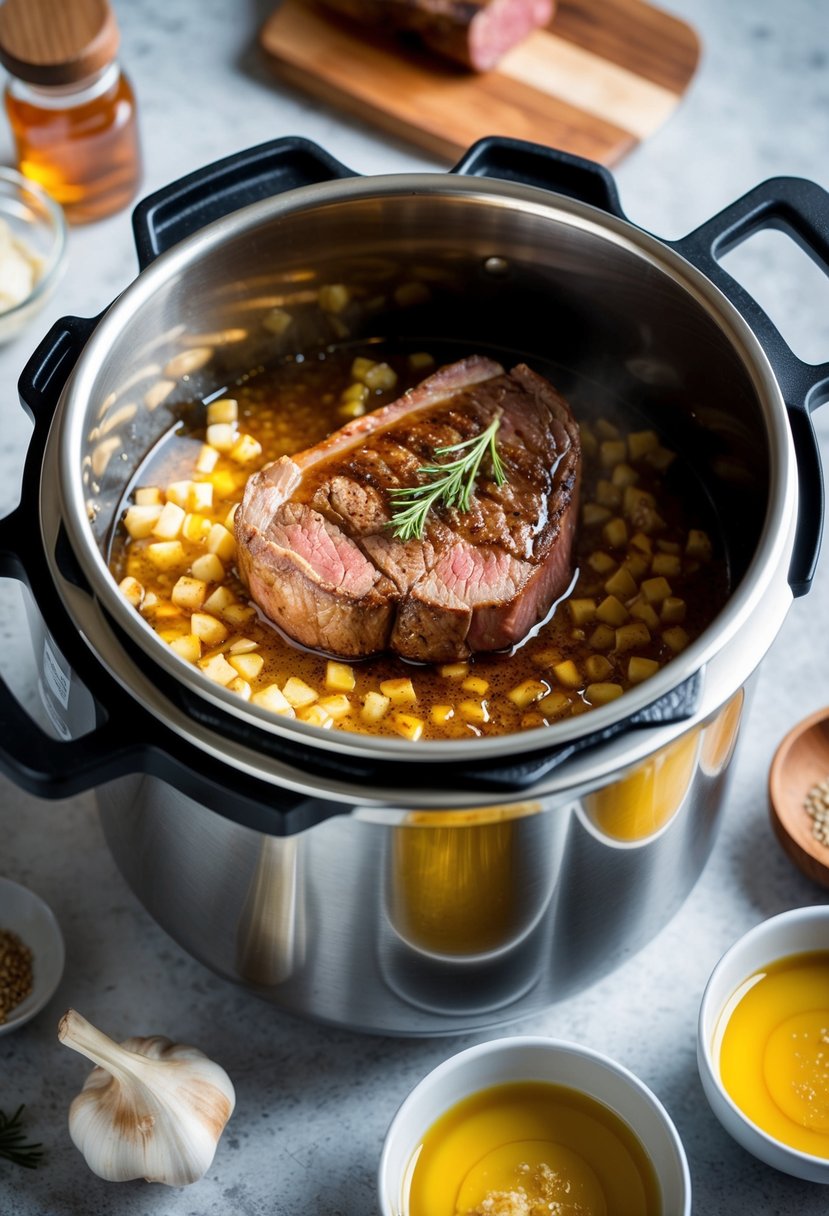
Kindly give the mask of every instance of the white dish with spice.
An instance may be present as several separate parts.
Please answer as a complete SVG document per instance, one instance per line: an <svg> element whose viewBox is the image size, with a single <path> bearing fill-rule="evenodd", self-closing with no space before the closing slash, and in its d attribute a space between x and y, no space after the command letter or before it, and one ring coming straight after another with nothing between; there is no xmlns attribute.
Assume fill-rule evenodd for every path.
<svg viewBox="0 0 829 1216"><path fill-rule="evenodd" d="M65 954L63 938L57 920L48 905L33 891L7 878L0 878L0 952L10 951L10 961L25 973L27 963L20 956L20 949L14 938L31 953L31 991L8 1009L4 992L0 985L0 1035L19 1028L41 1011L55 993L63 973ZM6 935L13 935L11 942ZM27 987L25 980L20 987Z"/></svg>

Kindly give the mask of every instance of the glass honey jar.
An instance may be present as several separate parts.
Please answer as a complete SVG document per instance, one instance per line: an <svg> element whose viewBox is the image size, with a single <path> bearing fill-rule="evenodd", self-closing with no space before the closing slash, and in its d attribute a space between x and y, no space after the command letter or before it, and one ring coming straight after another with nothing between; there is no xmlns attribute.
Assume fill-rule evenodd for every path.
<svg viewBox="0 0 829 1216"><path fill-rule="evenodd" d="M116 59L120 35L108 0L6 0L0 7L0 60L10 74L5 91L5 106L15 140L19 170L43 186L63 207L70 223L83 223L102 218L126 206L136 194L142 173L135 96Z"/></svg>

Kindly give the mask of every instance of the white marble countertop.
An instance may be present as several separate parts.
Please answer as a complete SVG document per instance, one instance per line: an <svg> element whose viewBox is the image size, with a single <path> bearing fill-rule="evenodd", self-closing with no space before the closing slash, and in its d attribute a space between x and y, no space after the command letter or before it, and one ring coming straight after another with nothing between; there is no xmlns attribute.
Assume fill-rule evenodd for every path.
<svg viewBox="0 0 829 1216"><path fill-rule="evenodd" d="M375 1210L375 1172L384 1131L399 1102L422 1075L446 1055L487 1035L415 1042L365 1037L295 1021L218 978L185 955L152 921L125 886L105 847L90 794L54 804L37 800L0 778L0 873L31 886L51 903L66 933L67 965L61 988L46 1010L23 1030L0 1039L0 1109L26 1103L30 1130L46 1146L46 1162L35 1174L0 1162L0 1212L5 1216L291 1216L362 1216ZM514 1029L578 1040L620 1059L656 1091L674 1117L689 1154L697 1213L805 1215L826 1211L827 1192L764 1168L729 1140L706 1106L695 1065L695 1022L704 982L723 949L752 924L787 907L823 901L827 896L793 869L773 840L767 817L766 770L777 741L796 720L829 700L829 557L826 553L811 595L796 602L762 669L740 751L721 836L703 876L682 910L648 947L594 987ZM779 173L810 177L829 187L829 30L824 0L672 0L665 5L696 24L705 45L702 67L684 103L669 123L617 170L622 200L630 218L662 236L678 237L759 181ZM270 10L270 0L116 0L126 62L140 99L148 191L223 155L283 133L309 136L360 172L432 167L426 159L283 89L263 67L254 34ZM55 1042L57 1017L71 1003L115 1035L160 1032L197 1044L223 1062L237 1084L238 1106L209 1174L195 1187L178 1191L144 1184L107 1185L91 1175L68 1139L65 1111L84 1074L77 1059ZM55 316L97 314L134 275L136 267L127 213L71 234L69 271L47 314L0 354L0 511L14 506L29 426L16 402L15 380L30 352ZM763 237L749 243L740 257L744 272L805 359L829 359L829 285L785 240ZM26 701L31 695L15 597L5 593L0 603L0 664ZM829 453L829 409L818 421L823 453ZM0 161L11 159L7 128L0 122Z"/></svg>

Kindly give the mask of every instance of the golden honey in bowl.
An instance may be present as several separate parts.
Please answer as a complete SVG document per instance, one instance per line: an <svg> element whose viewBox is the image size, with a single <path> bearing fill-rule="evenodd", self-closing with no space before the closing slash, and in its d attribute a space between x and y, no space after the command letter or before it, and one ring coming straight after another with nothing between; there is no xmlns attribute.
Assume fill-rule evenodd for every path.
<svg viewBox="0 0 829 1216"><path fill-rule="evenodd" d="M761 1130L792 1149L829 1159L829 951L800 954L777 960L748 977L728 1001L716 1030L720 1075L725 1090L743 1113Z"/></svg>
<svg viewBox="0 0 829 1216"><path fill-rule="evenodd" d="M456 1104L430 1127L416 1151L402 1216L558 1216L655 1216L662 1211L654 1168L634 1131L607 1106L579 1091L546 1082L514 1082L481 1091Z"/></svg>

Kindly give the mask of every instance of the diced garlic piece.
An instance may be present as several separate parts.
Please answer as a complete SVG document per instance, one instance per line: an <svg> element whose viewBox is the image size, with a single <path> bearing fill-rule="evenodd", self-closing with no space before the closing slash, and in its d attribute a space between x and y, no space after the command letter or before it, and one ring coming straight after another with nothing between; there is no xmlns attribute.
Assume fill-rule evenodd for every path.
<svg viewBox="0 0 829 1216"><path fill-rule="evenodd" d="M422 370L434 366L434 359L432 355L427 352L414 352L408 356L408 364L412 370Z"/></svg>
<svg viewBox="0 0 829 1216"><path fill-rule="evenodd" d="M366 406L362 401L354 399L344 402L338 409L339 416L347 419L351 419L363 416L366 412Z"/></svg>
<svg viewBox="0 0 829 1216"><path fill-rule="evenodd" d="M207 582L221 582L225 576L225 570L220 559L214 553L208 553L200 556L193 561L191 568L192 575Z"/></svg>
<svg viewBox="0 0 829 1216"><path fill-rule="evenodd" d="M252 691L251 685L246 680L238 676L227 685L228 689L240 696L243 700L247 701L251 699Z"/></svg>
<svg viewBox="0 0 829 1216"><path fill-rule="evenodd" d="M660 576L642 581L640 590L650 604L660 603L672 594L670 585L664 577Z"/></svg>
<svg viewBox="0 0 829 1216"><path fill-rule="evenodd" d="M663 641L668 645L671 650L677 653L686 648L690 640L688 633L681 626L677 625L664 630L662 634Z"/></svg>
<svg viewBox="0 0 829 1216"><path fill-rule="evenodd" d="M489 690L489 682L483 678L472 675L462 681L461 687L466 691L474 693L482 696Z"/></svg>
<svg viewBox="0 0 829 1216"><path fill-rule="evenodd" d="M604 539L607 545L611 548L621 548L626 545L628 538L628 530L625 521L620 517L615 517L607 521L603 528L602 533Z"/></svg>
<svg viewBox="0 0 829 1216"><path fill-rule="evenodd" d="M668 577L678 577L681 573L681 561L678 556L666 553L656 553L651 560L651 570L654 575L662 575Z"/></svg>
<svg viewBox="0 0 829 1216"><path fill-rule="evenodd" d="M232 398L222 398L212 401L207 408L207 420L208 426L216 424L235 424L238 418L238 402Z"/></svg>
<svg viewBox="0 0 829 1216"><path fill-rule="evenodd" d="M636 620L641 621L652 631L657 630L659 623L659 617L651 604L641 597L638 597L629 607L630 615Z"/></svg>
<svg viewBox="0 0 829 1216"><path fill-rule="evenodd" d="M236 441L237 431L235 424L222 422L209 425L206 431L206 439L208 444L219 452L229 452Z"/></svg>
<svg viewBox="0 0 829 1216"><path fill-rule="evenodd" d="M170 647L174 651L182 658L189 662L194 663L198 662L201 656L201 642L199 638L193 634L186 634L176 638L170 642Z"/></svg>
<svg viewBox="0 0 829 1216"><path fill-rule="evenodd" d="M318 294L318 302L321 309L325 312L335 314L341 312L348 304L350 297L349 289L344 284L332 284L320 287Z"/></svg>
<svg viewBox="0 0 829 1216"><path fill-rule="evenodd" d="M165 495L167 502L174 503L183 509L188 509L188 504L192 482L189 480L179 480L168 484L165 489Z"/></svg>
<svg viewBox="0 0 829 1216"><path fill-rule="evenodd" d="M147 558L160 570L170 570L185 564L184 548L179 540L153 542L148 545L146 551Z"/></svg>
<svg viewBox="0 0 829 1216"><path fill-rule="evenodd" d="M575 625L582 626L594 619L596 608L596 604L594 598L572 598L567 601L568 608L572 619Z"/></svg>
<svg viewBox="0 0 829 1216"><path fill-rule="evenodd" d="M144 600L145 590L143 586L138 580L131 576L126 576L119 584L119 589L124 596L133 607L139 608Z"/></svg>
<svg viewBox="0 0 829 1216"><path fill-rule="evenodd" d="M659 670L659 664L656 660L640 657L631 657L628 664L628 680L633 684L639 683L653 675Z"/></svg>
<svg viewBox="0 0 829 1216"><path fill-rule="evenodd" d="M545 716L550 717L557 716L564 712L571 704L570 699L566 693L557 690L550 693L536 703L536 708L542 712Z"/></svg>
<svg viewBox="0 0 829 1216"><path fill-rule="evenodd" d="M216 646L222 643L227 636L227 630L225 624L210 614L204 613L194 613L191 617L190 624L191 632L201 639L207 646Z"/></svg>
<svg viewBox="0 0 829 1216"><path fill-rule="evenodd" d="M212 525L209 519L200 514L192 513L187 513L183 522L181 532L184 538L194 543L200 543L204 541L209 532Z"/></svg>
<svg viewBox="0 0 829 1216"><path fill-rule="evenodd" d="M256 614L255 610L252 606L240 603L234 603L228 605L223 611L223 615L226 621L236 626L240 627L249 623Z"/></svg>
<svg viewBox="0 0 829 1216"><path fill-rule="evenodd" d="M621 685L614 683L597 682L588 685L585 691L585 698L588 703L593 706L606 704L616 699L623 694L623 689Z"/></svg>
<svg viewBox="0 0 829 1216"><path fill-rule="evenodd" d="M587 502L584 506L582 512L582 518L585 526L601 524L610 519L611 515L611 510L596 503Z"/></svg>
<svg viewBox="0 0 829 1216"><path fill-rule="evenodd" d="M458 679L462 679L468 674L469 666L467 662L458 662L441 666L439 670L441 675L445 678Z"/></svg>
<svg viewBox="0 0 829 1216"><path fill-rule="evenodd" d="M625 460L627 454L626 447L624 440L618 439L608 439L600 443L599 453L600 461L604 468L611 468L615 465Z"/></svg>
<svg viewBox="0 0 829 1216"><path fill-rule="evenodd" d="M350 374L354 380L363 382L366 375L370 370L376 366L375 361L365 357L357 356L352 363Z"/></svg>
<svg viewBox="0 0 829 1216"><path fill-rule="evenodd" d="M171 592L171 600L178 607L190 613L196 612L203 607L207 591L207 583L200 579L188 576L181 576L176 583Z"/></svg>
<svg viewBox="0 0 829 1216"><path fill-rule="evenodd" d="M635 596L638 590L636 582L630 570L623 565L605 581L604 588L608 595L612 595L623 601Z"/></svg>
<svg viewBox="0 0 829 1216"><path fill-rule="evenodd" d="M152 534L162 540L172 540L179 536L186 512L174 502L168 501L164 506L158 519L152 530Z"/></svg>
<svg viewBox="0 0 829 1216"><path fill-rule="evenodd" d="M587 558L587 563L596 573L603 574L609 573L616 567L616 561L608 554L602 551L595 551Z"/></svg>
<svg viewBox="0 0 829 1216"><path fill-rule="evenodd" d="M651 639L650 631L643 621L634 620L616 629L615 649L619 651L624 651L647 645Z"/></svg>
<svg viewBox="0 0 829 1216"><path fill-rule="evenodd" d="M588 639L588 643L593 650L601 651L611 649L615 643L615 630L607 624L599 624Z"/></svg>
<svg viewBox="0 0 829 1216"><path fill-rule="evenodd" d="M198 665L206 676L223 686L229 685L236 677L237 673L220 652L208 658L198 660Z"/></svg>
<svg viewBox="0 0 829 1216"><path fill-rule="evenodd" d="M627 463L623 462L615 466L612 473L612 484L619 489L623 489L630 485L634 485L639 479L639 473Z"/></svg>
<svg viewBox="0 0 829 1216"><path fill-rule="evenodd" d="M422 719L409 714L398 711L393 714L392 720L396 733L413 742L418 741L422 736L425 725Z"/></svg>
<svg viewBox="0 0 829 1216"><path fill-rule="evenodd" d="M230 458L241 464L248 464L257 459L262 454L262 445L251 435L244 433L236 440L229 453Z"/></svg>
<svg viewBox="0 0 829 1216"><path fill-rule="evenodd" d="M651 430L633 432L628 435L627 442L629 456L631 460L639 460L648 453L659 447L659 439L657 433Z"/></svg>
<svg viewBox="0 0 829 1216"><path fill-rule="evenodd" d="M162 506L162 497L160 488L156 486L137 487L134 493L135 504L143 506Z"/></svg>
<svg viewBox="0 0 829 1216"><path fill-rule="evenodd" d="M356 679L353 668L347 664L331 660L327 662L325 683L327 689L336 692L349 692L353 690L356 683Z"/></svg>
<svg viewBox="0 0 829 1216"><path fill-rule="evenodd" d="M265 314L262 319L262 324L265 329L276 336L283 334L292 325L293 319L290 313L283 309L278 307L274 307Z"/></svg>
<svg viewBox="0 0 829 1216"><path fill-rule="evenodd" d="M389 698L393 704L399 704L416 701L416 694L411 680L407 678L392 679L381 682L380 687L381 693Z"/></svg>
<svg viewBox="0 0 829 1216"><path fill-rule="evenodd" d="M223 561L231 561L235 554L235 537L223 525L217 523L212 526L207 539L207 547L209 551L217 556Z"/></svg>
<svg viewBox="0 0 829 1216"><path fill-rule="evenodd" d="M373 391L385 391L394 388L397 382L397 373L386 363L378 363L366 372L364 379L366 386Z"/></svg>
<svg viewBox="0 0 829 1216"><path fill-rule="evenodd" d="M662 603L660 614L662 622L666 624L679 624L685 619L686 611L686 603L682 598L671 596L665 599Z"/></svg>
<svg viewBox="0 0 829 1216"><path fill-rule="evenodd" d="M712 555L712 544L710 538L706 532L698 529L691 529L688 534L685 553L689 556L705 561L709 560Z"/></svg>
<svg viewBox="0 0 829 1216"><path fill-rule="evenodd" d="M553 666L553 672L558 682L568 688L578 688L582 681L581 675L575 663L571 660L566 660Z"/></svg>
<svg viewBox="0 0 829 1216"><path fill-rule="evenodd" d="M507 699L520 709L525 709L532 703L542 697L550 691L547 685L541 682L527 679L507 693Z"/></svg>
<svg viewBox="0 0 829 1216"><path fill-rule="evenodd" d="M588 678L593 681L604 681L612 671L612 665L608 659L602 655L590 655L585 662L585 668Z"/></svg>
<svg viewBox="0 0 829 1216"><path fill-rule="evenodd" d="M216 495L220 499L227 499L233 497L237 492L239 484L236 474L229 470L221 469L216 471L211 475L211 479Z"/></svg>
<svg viewBox="0 0 829 1216"><path fill-rule="evenodd" d="M147 505L134 505L127 508L124 517L124 524L129 534L132 539L142 539L148 537L152 532L160 517L162 509L161 505L149 504Z"/></svg>
<svg viewBox="0 0 829 1216"><path fill-rule="evenodd" d="M360 715L363 721L373 723L381 720L388 710L390 703L390 698L373 691L366 694Z"/></svg>
<svg viewBox="0 0 829 1216"><path fill-rule="evenodd" d="M454 707L450 705L432 705L430 715L432 722L438 725L442 725L451 720L454 715Z"/></svg>
<svg viewBox="0 0 829 1216"><path fill-rule="evenodd" d="M318 697L318 692L298 677L290 677L283 687L283 694L289 703L296 708L312 704Z"/></svg>
<svg viewBox="0 0 829 1216"><path fill-rule="evenodd" d="M596 616L603 623L615 627L624 623L628 618L628 611L618 598L613 595L609 595L597 606Z"/></svg>
<svg viewBox="0 0 829 1216"><path fill-rule="evenodd" d="M351 712L351 703L348 697L343 694L337 694L332 696L322 697L318 702L319 706L336 721Z"/></svg>
<svg viewBox="0 0 829 1216"><path fill-rule="evenodd" d="M252 703L273 713L294 718L295 713L293 708L284 696L278 685L273 683L260 690L253 693L250 699Z"/></svg>
<svg viewBox="0 0 829 1216"><path fill-rule="evenodd" d="M324 729L330 729L333 725L333 719L319 704L314 704L298 708L296 715L298 719L311 725Z"/></svg>
<svg viewBox="0 0 829 1216"><path fill-rule="evenodd" d="M191 512L204 513L211 510L213 506L214 485L210 480L201 482L190 482L190 487L186 503L182 504Z"/></svg>
<svg viewBox="0 0 829 1216"><path fill-rule="evenodd" d="M239 654L230 654L229 662L239 675L248 681L252 681L258 678L264 665L264 658L259 653Z"/></svg>
<svg viewBox="0 0 829 1216"><path fill-rule="evenodd" d="M203 606L209 612L215 614L221 614L225 612L229 606L236 603L235 597L228 587L224 586L218 586L205 601Z"/></svg>
<svg viewBox="0 0 829 1216"><path fill-rule="evenodd" d="M596 489L596 501L603 506L615 509L621 504L621 490L610 481L606 479L600 479L597 484Z"/></svg>
<svg viewBox="0 0 829 1216"><path fill-rule="evenodd" d="M473 723L486 723L489 719L489 712L487 702L485 701L463 700L458 706L458 712L464 720Z"/></svg>
<svg viewBox="0 0 829 1216"><path fill-rule="evenodd" d="M209 474L214 470L219 457L219 453L217 449L206 443L201 446L198 458L195 467L197 472L204 474Z"/></svg>
<svg viewBox="0 0 829 1216"><path fill-rule="evenodd" d="M228 649L231 654L246 654L254 651L258 648L258 643L254 639L243 637L233 642Z"/></svg>

